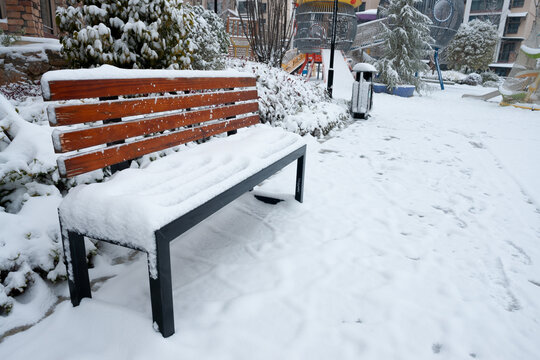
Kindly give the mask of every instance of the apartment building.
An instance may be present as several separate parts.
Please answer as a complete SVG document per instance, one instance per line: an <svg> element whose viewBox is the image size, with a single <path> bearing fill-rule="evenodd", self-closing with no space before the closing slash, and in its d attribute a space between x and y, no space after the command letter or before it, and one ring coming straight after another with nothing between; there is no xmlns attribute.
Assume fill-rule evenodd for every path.
<svg viewBox="0 0 540 360"><path fill-rule="evenodd" d="M489 67L498 74L504 76L508 74L513 65L522 42L529 37L532 30L534 21L537 15L537 5L534 0L466 0L464 19L466 21L477 19L488 21L496 25L499 33L499 40L495 54L494 61Z"/></svg>

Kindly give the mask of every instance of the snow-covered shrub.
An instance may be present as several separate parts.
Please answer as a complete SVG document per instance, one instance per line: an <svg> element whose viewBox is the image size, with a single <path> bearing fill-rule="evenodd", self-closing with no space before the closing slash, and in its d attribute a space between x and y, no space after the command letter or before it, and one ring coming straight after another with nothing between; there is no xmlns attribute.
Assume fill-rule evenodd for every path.
<svg viewBox="0 0 540 360"><path fill-rule="evenodd" d="M427 71L429 67L422 60L428 57L431 48L429 43L433 42L430 33L431 20L414 7L414 4L422 0L390 0L387 8L383 8L381 13L388 18L388 25L383 24L384 32L383 56L377 61L376 66L379 71L378 81L390 88L405 84L414 85L418 91L424 88L423 83L417 74Z"/></svg>
<svg viewBox="0 0 540 360"><path fill-rule="evenodd" d="M229 61L229 66L239 70L255 74L257 81L257 88L259 96L259 108L261 121L277 127L282 127L290 131L303 135L308 133L316 137L324 136L333 128L340 124L349 117L347 110L343 107L333 103L327 94L323 85L319 83L307 82L299 77L291 75L279 68L275 68L265 64L233 59Z"/></svg>
<svg viewBox="0 0 540 360"><path fill-rule="evenodd" d="M67 0L67 7L58 9L56 15L57 24L63 33L60 37L64 53L72 67L90 67L101 64L109 64L124 68L169 68L180 69L189 68L192 60L195 45L190 43L188 36L193 26L193 13L184 11L183 0Z"/></svg>
<svg viewBox="0 0 540 360"><path fill-rule="evenodd" d="M481 84L483 85L481 86L485 87L498 88L501 84L501 82L491 81L487 81Z"/></svg>
<svg viewBox="0 0 540 360"><path fill-rule="evenodd" d="M228 49L230 45L230 38L226 30L224 22L215 12L204 9L201 5L192 7L186 4L186 11L191 11L194 15L195 20L192 29L187 36L191 44L195 44L197 48L193 53L192 68L198 70L219 70L224 68L226 56L228 55Z"/></svg>
<svg viewBox="0 0 540 360"><path fill-rule="evenodd" d="M454 69L467 72L483 70L487 69L489 64L493 61L493 56L498 39L496 27L490 23L476 19L467 23L463 23L454 37L446 49L449 66Z"/></svg>
<svg viewBox="0 0 540 360"><path fill-rule="evenodd" d="M476 86L482 84L482 77L480 74L474 73L470 73L463 82L464 84Z"/></svg>
<svg viewBox="0 0 540 360"><path fill-rule="evenodd" d="M441 71L442 77L444 81L450 81L458 83L462 83L466 79L467 75L457 71L451 70L447 70L445 71ZM437 72L430 72L424 73L421 76L429 79L437 79L438 81L438 76Z"/></svg>
<svg viewBox="0 0 540 360"><path fill-rule="evenodd" d="M17 34L6 34L1 28L0 31L0 45L1 45L5 47L11 46L14 42L21 40L21 37Z"/></svg>
<svg viewBox="0 0 540 360"><path fill-rule="evenodd" d="M58 176L49 128L29 123L20 117L13 106L4 96L0 95L0 221L1 225L0 230L0 312L8 313L13 305L13 296L22 294L37 274L54 282L65 273L60 260L61 249L56 211L56 207L61 198L60 192L56 186Z"/></svg>
<svg viewBox="0 0 540 360"><path fill-rule="evenodd" d="M65 267L62 260L62 251L57 212L57 207L62 198L61 191L76 182L65 182L59 178L51 137L52 129L46 124L45 106L35 86L24 84L17 86L11 84L0 88L0 93L9 94L10 100L0 94L0 225L0 292L0 314L8 314L17 304L16 297L26 291L32 283L48 281L53 282L65 279ZM88 254L93 255L96 248L88 242Z"/></svg>
<svg viewBox="0 0 540 360"><path fill-rule="evenodd" d="M500 79L498 75L495 73L491 71L487 71L480 74L482 78L482 83L485 83L489 81L492 82L499 82Z"/></svg>

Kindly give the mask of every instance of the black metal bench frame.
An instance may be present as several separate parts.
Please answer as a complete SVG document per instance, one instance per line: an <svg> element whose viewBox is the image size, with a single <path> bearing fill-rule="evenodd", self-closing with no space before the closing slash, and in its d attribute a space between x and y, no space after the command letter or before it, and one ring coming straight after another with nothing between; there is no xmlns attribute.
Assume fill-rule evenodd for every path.
<svg viewBox="0 0 540 360"><path fill-rule="evenodd" d="M174 326L170 246L170 242L240 196L249 191L266 179L296 160L297 161L295 195L296 201L303 202L305 167L306 145L300 148L227 190L212 199L171 222L155 232L156 246L157 278L153 279L150 275L150 286L152 313L153 319L164 337L168 337L174 334ZM91 293L83 234L67 231L67 239L64 239L63 244L69 244L69 249L64 248L64 252L70 252L72 270L68 281L72 304L77 307L83 298L91 298ZM94 239L107 242L126 247L113 239ZM135 250L144 251L144 249L128 247Z"/></svg>

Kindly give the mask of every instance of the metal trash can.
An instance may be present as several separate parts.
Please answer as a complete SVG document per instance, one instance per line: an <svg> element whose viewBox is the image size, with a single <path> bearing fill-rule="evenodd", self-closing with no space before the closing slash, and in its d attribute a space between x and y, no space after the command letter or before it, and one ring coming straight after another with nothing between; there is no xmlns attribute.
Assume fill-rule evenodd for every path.
<svg viewBox="0 0 540 360"><path fill-rule="evenodd" d="M358 63L353 68L355 80L353 84L351 104L351 112L354 118L361 118L366 119L369 115L369 113L373 105L373 76L377 73L377 69L372 65L368 63Z"/></svg>

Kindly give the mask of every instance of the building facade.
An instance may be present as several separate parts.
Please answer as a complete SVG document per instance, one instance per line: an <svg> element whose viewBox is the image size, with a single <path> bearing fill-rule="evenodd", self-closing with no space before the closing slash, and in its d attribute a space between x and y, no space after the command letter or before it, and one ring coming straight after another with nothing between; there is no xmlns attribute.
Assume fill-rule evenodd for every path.
<svg viewBox="0 0 540 360"><path fill-rule="evenodd" d="M58 29L56 25L55 18L56 7L65 5L65 0L0 0L0 29L6 32L36 37L56 37L58 33Z"/></svg>
<svg viewBox="0 0 540 360"><path fill-rule="evenodd" d="M470 21L474 19L478 19L491 22L496 26L499 34L499 41L495 52L494 61L489 67L498 74L504 76L508 74L513 65L522 42L530 36L537 13L537 6L534 0L466 0L466 4L464 18L465 21Z"/></svg>

